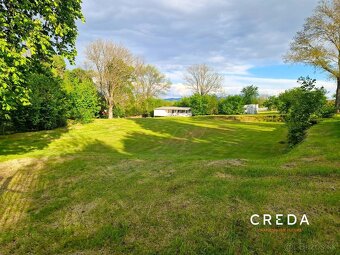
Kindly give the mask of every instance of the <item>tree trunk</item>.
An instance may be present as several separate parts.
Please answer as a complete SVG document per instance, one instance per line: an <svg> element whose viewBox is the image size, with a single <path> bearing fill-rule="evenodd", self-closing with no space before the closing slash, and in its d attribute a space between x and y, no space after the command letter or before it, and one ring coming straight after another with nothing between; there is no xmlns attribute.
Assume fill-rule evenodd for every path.
<svg viewBox="0 0 340 255"><path fill-rule="evenodd" d="M340 113L340 77L337 77L337 82L336 97L335 105L336 107L337 113Z"/></svg>
<svg viewBox="0 0 340 255"><path fill-rule="evenodd" d="M108 114L108 119L112 119L113 117L113 105L111 104L109 105Z"/></svg>

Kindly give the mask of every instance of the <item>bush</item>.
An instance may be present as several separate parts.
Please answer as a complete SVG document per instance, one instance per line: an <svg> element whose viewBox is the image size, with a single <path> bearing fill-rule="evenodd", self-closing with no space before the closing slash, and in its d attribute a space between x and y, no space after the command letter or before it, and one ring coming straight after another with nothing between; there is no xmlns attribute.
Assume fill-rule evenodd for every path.
<svg viewBox="0 0 340 255"><path fill-rule="evenodd" d="M75 70L65 72L64 87L67 92L68 104L68 118L85 123L90 122L95 116L99 114L100 106L99 97L94 83L86 71L81 69L73 69Z"/></svg>
<svg viewBox="0 0 340 255"><path fill-rule="evenodd" d="M124 108L119 106L115 107L113 109L113 116L117 117L121 118L119 117L124 117L126 116L126 112Z"/></svg>
<svg viewBox="0 0 340 255"><path fill-rule="evenodd" d="M193 96L185 98L183 98L178 102L176 104L177 106L190 107L193 115L207 115L218 114L218 100L216 96L214 95L206 95L194 94Z"/></svg>
<svg viewBox="0 0 340 255"><path fill-rule="evenodd" d="M220 100L218 103L218 110L219 114L234 115L242 114L244 111L244 106L243 99L242 97L238 95L233 95L235 96L229 96Z"/></svg>
<svg viewBox="0 0 340 255"><path fill-rule="evenodd" d="M52 76L53 75L47 72L44 74L31 74L28 78L28 85L30 89L29 98L30 96L30 105L26 106L20 106L11 113L11 120L16 131L46 130L52 129L66 125L66 96L61 86L61 80Z"/></svg>
<svg viewBox="0 0 340 255"><path fill-rule="evenodd" d="M279 102L278 97L274 96L271 96L269 97L264 101L263 106L268 108L268 110L270 110L277 109L278 107Z"/></svg>
<svg viewBox="0 0 340 255"><path fill-rule="evenodd" d="M334 101L327 101L327 102L321 109L321 117L325 118L329 118L333 116L336 112L336 109Z"/></svg>
<svg viewBox="0 0 340 255"><path fill-rule="evenodd" d="M278 100L278 109L281 114L285 114L285 121L288 127L288 141L291 146L295 145L303 140L305 136L306 131L311 125L315 123L318 118L322 117L322 111L326 104L326 90L323 88L316 88L315 85L316 80L308 77L304 78L302 77L297 80L301 83L301 87L295 88L287 91L279 95Z"/></svg>

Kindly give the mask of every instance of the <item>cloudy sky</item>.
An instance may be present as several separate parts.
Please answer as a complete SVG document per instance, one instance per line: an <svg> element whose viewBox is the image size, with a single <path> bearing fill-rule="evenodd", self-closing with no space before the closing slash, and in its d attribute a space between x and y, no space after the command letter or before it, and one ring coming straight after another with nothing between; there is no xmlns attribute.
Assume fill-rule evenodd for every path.
<svg viewBox="0 0 340 255"><path fill-rule="evenodd" d="M146 62L157 66L173 83L171 90L165 97L181 97L190 93L183 84L183 73L189 65L203 63L210 65L225 76L224 85L225 94L238 94L242 87L253 84L259 87L261 94L276 94L288 88L296 86L297 77L309 75L319 80L319 85L324 85L332 94L335 89L335 82L327 79L327 75L306 66L283 64L282 57L289 48L289 44L296 32L302 28L305 18L311 15L318 1L317 0L168 0L83 0L83 11L87 23L79 23L79 36L77 41L78 55L76 63L81 67L85 62L84 51L86 45L97 39L111 40L126 46L135 54L143 57Z"/></svg>

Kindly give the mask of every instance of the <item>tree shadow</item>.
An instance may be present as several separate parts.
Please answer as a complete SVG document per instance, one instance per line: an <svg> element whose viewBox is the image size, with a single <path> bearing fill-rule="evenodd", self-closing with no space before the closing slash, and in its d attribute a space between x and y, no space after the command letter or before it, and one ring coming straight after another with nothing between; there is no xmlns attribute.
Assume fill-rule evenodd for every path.
<svg viewBox="0 0 340 255"><path fill-rule="evenodd" d="M19 133L7 135L0 136L0 155L19 155L23 154L37 150L41 150L48 146L52 142L57 139L61 137L63 134L68 132L68 127L63 127L65 128L60 128L52 130L44 131L33 132Z"/></svg>
<svg viewBox="0 0 340 255"><path fill-rule="evenodd" d="M188 122L178 118L156 118L151 121L146 119L131 119L137 124L152 134L158 134L154 136L143 134L130 134L124 141L126 150L134 154L143 153L143 151L153 152L159 156L163 154L171 154L180 157L180 155L201 158L264 158L281 155L286 149L286 144L279 143L286 138L285 126L274 123L244 123L238 122L231 125L231 121L221 121L217 123L213 121L207 121L199 119Z"/></svg>
<svg viewBox="0 0 340 255"><path fill-rule="evenodd" d="M40 253L57 254L83 252L87 250L111 253L140 253L146 247L155 253L166 250L179 236L182 240L197 243L196 235L186 235L183 226L203 233L207 226L212 227L219 239L214 243L227 240L225 236L220 236L226 231L216 223L226 220L223 215L229 215L228 210L242 204L249 205L249 211L253 210L251 202L255 196L250 192L261 184L255 183L251 189L244 188L253 183L241 182L239 177L228 174L228 180L217 178L213 175L219 167L214 163L224 163L212 160L210 166L200 160L195 162L189 159L211 159L240 158L270 156L276 155L277 151L270 146L277 143L276 138L268 139L276 132L281 132L273 127L273 130L250 127L246 128L226 126L222 124L200 126L194 123L187 123L174 119L154 119L150 120L136 119L131 120L143 128L138 131L129 132L121 138L122 148L109 143L102 137L81 140L81 146L77 145L79 140L72 140L70 146L80 148L75 152L66 153L26 166L22 166L12 179L5 180L5 187L0 193L1 200L0 211L4 220L0 221L0 225L11 226L11 231L0 247L10 247L12 253ZM254 140L258 135L265 135L268 141L264 143ZM269 146L265 155L258 153L262 146ZM235 237L239 241L251 241L252 237ZM264 196L254 202L261 204L267 202ZM203 241L210 240L206 234ZM230 204L225 207L225 199ZM165 242L163 232L167 233ZM245 141L248 146L243 150ZM154 246L161 242L163 246ZM228 223L233 219L227 217ZM231 245L231 240L226 246Z"/></svg>

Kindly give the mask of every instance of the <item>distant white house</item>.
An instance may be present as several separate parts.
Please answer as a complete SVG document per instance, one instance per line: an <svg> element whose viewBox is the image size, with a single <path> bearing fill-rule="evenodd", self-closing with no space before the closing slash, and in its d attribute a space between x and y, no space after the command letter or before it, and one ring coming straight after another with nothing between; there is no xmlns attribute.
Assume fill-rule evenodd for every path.
<svg viewBox="0 0 340 255"><path fill-rule="evenodd" d="M189 107L161 107L154 109L154 117L158 117L173 116L182 116L187 117L192 116L191 108Z"/></svg>
<svg viewBox="0 0 340 255"><path fill-rule="evenodd" d="M247 114L257 114L259 110L258 104L247 104L249 105L245 105L244 108L244 113Z"/></svg>

